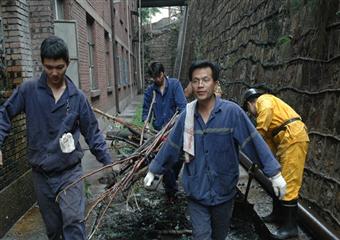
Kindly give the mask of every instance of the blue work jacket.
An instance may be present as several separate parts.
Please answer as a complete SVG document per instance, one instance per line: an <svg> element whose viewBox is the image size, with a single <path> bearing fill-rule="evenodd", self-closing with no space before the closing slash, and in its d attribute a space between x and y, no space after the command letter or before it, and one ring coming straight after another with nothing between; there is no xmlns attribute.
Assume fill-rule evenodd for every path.
<svg viewBox="0 0 340 240"><path fill-rule="evenodd" d="M154 129L159 130L168 122L177 110L182 111L185 107L187 103L182 86L178 80L173 78L165 78L165 83L166 85L163 94L161 93L159 88L157 85L153 84L148 87L144 94L144 99L142 116L142 120L145 121L147 118L149 110L152 106L153 121L153 125ZM150 106L152 101L153 95L154 90L156 94L155 103L151 106Z"/></svg>
<svg viewBox="0 0 340 240"><path fill-rule="evenodd" d="M0 145L1 147L11 128L11 119L23 111L26 115L27 140L28 144L28 160L33 168L47 173L54 172L60 172L73 166L80 162L83 156L83 152L79 143L80 132L83 135L92 153L96 156L97 160L106 165L112 163L112 158L109 152L104 138L98 128L98 123L89 103L84 95L73 83L69 78L65 76L67 86L64 92L60 98L56 103L51 90L47 84L47 76L43 72L39 78L29 80L24 82L15 90L11 96L0 108ZM70 153L63 153L60 148L59 143L59 139L63 134L68 132L72 133L75 143L76 149Z"/></svg>
<svg viewBox="0 0 340 240"><path fill-rule="evenodd" d="M276 175L280 170L280 166L268 147L243 110L235 103L217 98L214 107L206 124L196 109L194 116L194 127L195 157L188 163L184 163L183 175L182 180L184 189L188 197L204 205L211 206L217 205L227 201L233 198L236 192L236 186L239 176L239 150L243 151L251 160L260 164L263 168L264 173L270 177ZM184 126L186 110L180 116L175 126L172 130L166 142L149 166L150 173L161 174L178 160L182 151Z"/></svg>

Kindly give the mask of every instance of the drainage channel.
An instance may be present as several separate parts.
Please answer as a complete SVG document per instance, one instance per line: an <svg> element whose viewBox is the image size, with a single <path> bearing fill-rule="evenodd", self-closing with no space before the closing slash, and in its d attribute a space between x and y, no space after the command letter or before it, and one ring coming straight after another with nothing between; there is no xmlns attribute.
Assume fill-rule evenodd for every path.
<svg viewBox="0 0 340 240"><path fill-rule="evenodd" d="M271 212L272 199L268 194L262 187L255 179L252 180L251 185L249 189L248 195L246 201L244 196L245 194L248 182L248 174L246 170L240 165L240 179L238 183L238 187L240 194L238 202L242 210L247 212L242 214L248 214L249 219L253 222L257 233L259 237L258 239L264 240L271 239L271 233L274 233L277 229L277 225L273 224L265 223L261 220L261 217L265 216ZM319 238L313 238L309 232L303 227L299 226L299 236L296 238L290 238L290 240L315 240ZM252 237L247 239L253 239Z"/></svg>
<svg viewBox="0 0 340 240"><path fill-rule="evenodd" d="M273 190L271 186L271 183L260 170L256 170L253 174L255 179L252 181L247 200L248 204L254 205L254 209L261 226L259 232L266 237L265 239L270 239L269 235L277 230L277 226L261 222L260 217L267 215L271 210L271 204L272 200L270 195L273 195ZM301 240L317 239L328 240L340 240L334 230L321 219L317 217L317 214L313 212L303 203L299 202L298 209L299 237L295 238ZM241 153L240 160L240 179L238 187L241 193L245 194L248 181L248 175L245 169L249 169L252 165L252 163L245 155Z"/></svg>
<svg viewBox="0 0 340 240"><path fill-rule="evenodd" d="M174 240L187 240L192 239L190 232L190 224L186 215L186 200L183 192L180 193L179 201L175 204L170 205L165 201L164 196L163 189L157 189L157 191L146 191L142 185L132 192L134 193L130 196L131 204L124 202L117 203L109 209L105 218L97 233L92 239L101 240L120 240L151 239ZM245 168L240 165L240 179L238 185L239 191L235 200L235 206L229 235L227 240L266 240L270 239L270 233L276 230L276 226L271 224L266 224L261 221L261 216L267 215L271 210L271 198L261 185L266 185L253 180L246 201L244 195L247 187L248 179L248 175L246 169L250 167L245 164ZM303 212L299 206L300 215L307 226L299 226L299 237L294 239L304 240L321 239L326 240L330 239L334 240L339 239L324 225L314 223L319 221L309 211ZM20 234L13 235L9 234L2 239L11 240L22 240L45 239L42 223L40 220L39 225L39 229L30 229L26 232L21 229ZM314 231L312 235L306 230L309 226L314 226ZM23 222L23 226L27 226L27 220ZM138 202L138 206L132 206ZM44 237L39 239L38 235ZM261 177L254 175L259 179Z"/></svg>
<svg viewBox="0 0 340 240"><path fill-rule="evenodd" d="M164 197L164 190L161 183L156 190L147 191L141 186L136 188L138 189L131 198L136 200L131 202L130 209L126 203L118 203L108 210L108 214L99 230L93 239L100 240L113 239L136 240L153 239L170 240L187 240L192 239L189 219L186 208L186 199L184 195L183 189L181 189L177 200L175 204L169 204ZM259 184L253 180L246 202L244 195L248 180L248 175L244 168L240 166L240 179L238 185L238 192L235 201L235 205L229 234L226 240L266 240L271 239L269 234L277 229L275 225L266 224L261 221L261 217L269 213L271 204L271 199ZM312 238L303 228L299 227L299 240L304 240L321 239L319 238ZM138 209L133 204L138 201Z"/></svg>

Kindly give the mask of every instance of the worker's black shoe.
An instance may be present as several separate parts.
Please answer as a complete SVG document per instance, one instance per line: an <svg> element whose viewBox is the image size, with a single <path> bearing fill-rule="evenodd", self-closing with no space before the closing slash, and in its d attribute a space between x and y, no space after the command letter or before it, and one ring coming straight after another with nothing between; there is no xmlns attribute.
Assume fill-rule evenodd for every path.
<svg viewBox="0 0 340 240"><path fill-rule="evenodd" d="M283 240L291 238L299 236L298 235L298 230L297 226L293 226L287 227L289 226L284 226L280 228L271 236L275 239Z"/></svg>
<svg viewBox="0 0 340 240"><path fill-rule="evenodd" d="M273 207L272 211L269 215L262 217L261 218L262 221L268 223L281 223L282 221L282 216L280 203L277 199L273 199L273 203L272 201Z"/></svg>
<svg viewBox="0 0 340 240"><path fill-rule="evenodd" d="M282 211L283 217L282 226L271 236L275 239L278 239L282 240L287 239L298 236L297 217L297 200L294 200L290 201L282 201L281 204Z"/></svg>

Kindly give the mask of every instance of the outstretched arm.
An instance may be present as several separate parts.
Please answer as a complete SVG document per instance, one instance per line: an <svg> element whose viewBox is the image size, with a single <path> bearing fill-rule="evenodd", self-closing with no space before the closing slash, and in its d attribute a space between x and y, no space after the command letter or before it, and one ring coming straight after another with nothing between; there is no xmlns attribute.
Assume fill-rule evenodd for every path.
<svg viewBox="0 0 340 240"><path fill-rule="evenodd" d="M0 145L1 147L3 143L9 132L11 128L11 119L20 113L24 111L24 99L21 87L16 88L13 93L10 97L0 108Z"/></svg>
<svg viewBox="0 0 340 240"><path fill-rule="evenodd" d="M252 124L249 119L244 112L240 109L237 114L236 120L237 120L236 126L234 130L234 136L236 140L240 146L240 150L243 152L253 161L261 164L263 172L268 176L272 183L273 188L276 196L283 200L286 188L286 183L281 174L280 169L280 165L273 155L271 151L268 146Z"/></svg>
<svg viewBox="0 0 340 240"><path fill-rule="evenodd" d="M234 132L234 137L240 146L240 150L246 154L251 160L255 162L260 163L263 168L264 173L269 177L276 175L280 170L280 166L278 162L273 155L271 151L261 136L250 121L248 117L245 112L240 109L236 113L236 120Z"/></svg>
<svg viewBox="0 0 340 240"><path fill-rule="evenodd" d="M155 174L163 174L165 170L169 168L173 165L178 161L180 161L179 155L181 154L182 150L183 143L184 117L182 112L175 126L171 131L165 143L160 150L156 156L152 161L149 166L149 171L144 180L144 184L147 186L150 186L154 178Z"/></svg>
<svg viewBox="0 0 340 240"><path fill-rule="evenodd" d="M105 165L112 163L112 158L110 154L106 143L103 135L100 131L98 126L98 122L94 113L89 103L84 96L84 101L81 101L80 119L79 120L81 134L84 136L85 140L89 147L92 154L95 155L97 160Z"/></svg>
<svg viewBox="0 0 340 240"><path fill-rule="evenodd" d="M19 86L13 93L9 99L0 107L0 147L2 146L4 141L8 135L10 131L11 127L11 119L14 117L18 114L24 111L24 99L21 87ZM3 161L2 152L0 149L0 166L3 166Z"/></svg>
<svg viewBox="0 0 340 240"><path fill-rule="evenodd" d="M149 170L154 173L157 174L162 174L165 170L169 168L173 165L180 159L179 157L182 149L183 143L183 134L184 126L183 122L178 119L177 123L171 131L165 143L160 150L149 166Z"/></svg>

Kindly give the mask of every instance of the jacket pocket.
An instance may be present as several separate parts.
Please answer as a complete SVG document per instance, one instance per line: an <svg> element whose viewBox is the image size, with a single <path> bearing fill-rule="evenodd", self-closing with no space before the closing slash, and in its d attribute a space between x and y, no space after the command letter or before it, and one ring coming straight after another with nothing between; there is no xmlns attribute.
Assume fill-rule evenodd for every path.
<svg viewBox="0 0 340 240"><path fill-rule="evenodd" d="M186 175L183 179L183 187L188 197L190 197L197 200L201 200L206 198L209 193L209 189L210 183L209 185L207 177L205 174L201 175L196 174L198 175L190 176Z"/></svg>
<svg viewBox="0 0 340 240"><path fill-rule="evenodd" d="M225 152L229 150L231 146L230 143L232 136L231 132L225 132L221 133L214 133L209 136L211 138L209 142L211 145L208 147L211 149L215 149L216 152Z"/></svg>
<svg viewBox="0 0 340 240"><path fill-rule="evenodd" d="M238 173L234 172L233 174L233 172L229 174L218 174L215 179L216 179L214 185L214 189L217 194L222 197L230 195L230 194L234 189L237 183L238 179Z"/></svg>

